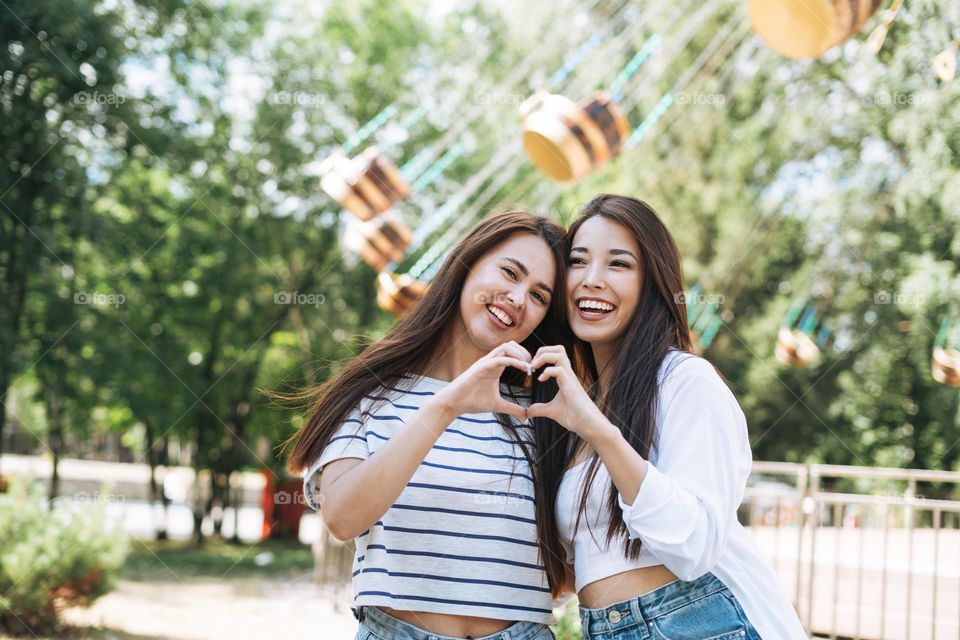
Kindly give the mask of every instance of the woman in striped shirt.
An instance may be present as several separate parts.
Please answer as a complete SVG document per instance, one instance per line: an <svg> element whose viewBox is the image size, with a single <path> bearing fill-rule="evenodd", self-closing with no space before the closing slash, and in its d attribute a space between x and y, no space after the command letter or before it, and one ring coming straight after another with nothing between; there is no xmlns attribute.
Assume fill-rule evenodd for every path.
<svg viewBox="0 0 960 640"><path fill-rule="evenodd" d="M452 250L418 306L382 338L312 393L312 405L287 466L303 476L308 504L322 511L325 526L338 540L356 539L356 554L353 565L354 613L361 623L357 640L405 638L428 640L438 635L468 638L539 640L551 637L552 597L560 589L547 579L538 543L538 516L551 505L536 505L532 467L533 426L526 421L525 405L548 401L556 394L556 383L530 381L528 366L533 352L543 345L563 344L568 330L564 309L565 230L554 222L519 211L492 216L479 224Z"/></svg>

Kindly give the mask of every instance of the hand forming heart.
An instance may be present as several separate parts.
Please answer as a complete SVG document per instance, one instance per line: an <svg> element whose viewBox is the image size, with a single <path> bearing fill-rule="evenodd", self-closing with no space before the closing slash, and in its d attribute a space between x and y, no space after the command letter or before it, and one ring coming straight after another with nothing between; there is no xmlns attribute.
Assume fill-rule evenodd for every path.
<svg viewBox="0 0 960 640"><path fill-rule="evenodd" d="M549 364L537 378L541 382L551 378L555 379L559 387L559 391L555 398L548 403L537 403L527 407L527 417L544 417L549 418L588 441L597 429L608 425L607 419L587 393L573 370L564 346L541 346L530 363L533 370Z"/></svg>
<svg viewBox="0 0 960 640"><path fill-rule="evenodd" d="M525 422L527 417L524 407L503 398L500 392L500 378L506 366L512 366L526 373L531 371L529 366L531 359L530 353L518 343L510 341L495 348L478 360L437 394L437 399L454 409L457 414L486 412L505 413Z"/></svg>

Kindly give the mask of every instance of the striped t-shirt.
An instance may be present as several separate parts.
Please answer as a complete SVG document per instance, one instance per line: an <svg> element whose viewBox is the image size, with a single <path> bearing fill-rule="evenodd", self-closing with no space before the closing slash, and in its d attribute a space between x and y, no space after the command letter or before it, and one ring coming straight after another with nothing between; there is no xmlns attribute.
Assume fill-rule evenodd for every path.
<svg viewBox="0 0 960 640"><path fill-rule="evenodd" d="M523 452L492 413L459 415L442 433L394 504L373 527L357 538L353 569L354 606L384 606L396 609L553 624L552 601L545 573L538 555L533 479ZM368 395L337 432L320 457L304 474L304 490L308 504L319 511L318 493L320 469L329 462L344 458L367 458L375 454L418 409L425 399L450 383L421 376L401 379ZM511 391L521 405L529 402L522 392L503 386L502 393L509 400ZM526 442L532 442L532 426L518 423L518 431Z"/></svg>

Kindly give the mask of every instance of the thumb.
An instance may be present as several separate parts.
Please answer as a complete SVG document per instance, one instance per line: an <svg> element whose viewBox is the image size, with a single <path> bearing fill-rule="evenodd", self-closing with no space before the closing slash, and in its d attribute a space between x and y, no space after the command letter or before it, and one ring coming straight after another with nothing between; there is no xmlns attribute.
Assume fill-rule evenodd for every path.
<svg viewBox="0 0 960 640"><path fill-rule="evenodd" d="M536 417L546 417L550 419L552 411L551 403L535 403L528 406L526 412L527 416L531 418Z"/></svg>

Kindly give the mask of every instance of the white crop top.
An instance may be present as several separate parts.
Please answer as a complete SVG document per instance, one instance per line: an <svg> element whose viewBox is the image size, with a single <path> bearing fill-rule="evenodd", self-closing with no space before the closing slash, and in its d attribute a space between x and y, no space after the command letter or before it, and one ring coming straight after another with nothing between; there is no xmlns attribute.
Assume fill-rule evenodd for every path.
<svg viewBox="0 0 960 640"><path fill-rule="evenodd" d="M622 538L615 537L609 547L606 538L611 512L605 507L611 480L605 466L601 463L594 478L588 498L586 509L575 536L573 532L585 480L590 466L590 459L571 468L564 474L557 496L557 518L561 541L567 556L567 562L575 568L575 588L577 592L590 583L629 570L663 564L643 548L639 559L631 560L624 556L625 545Z"/></svg>

